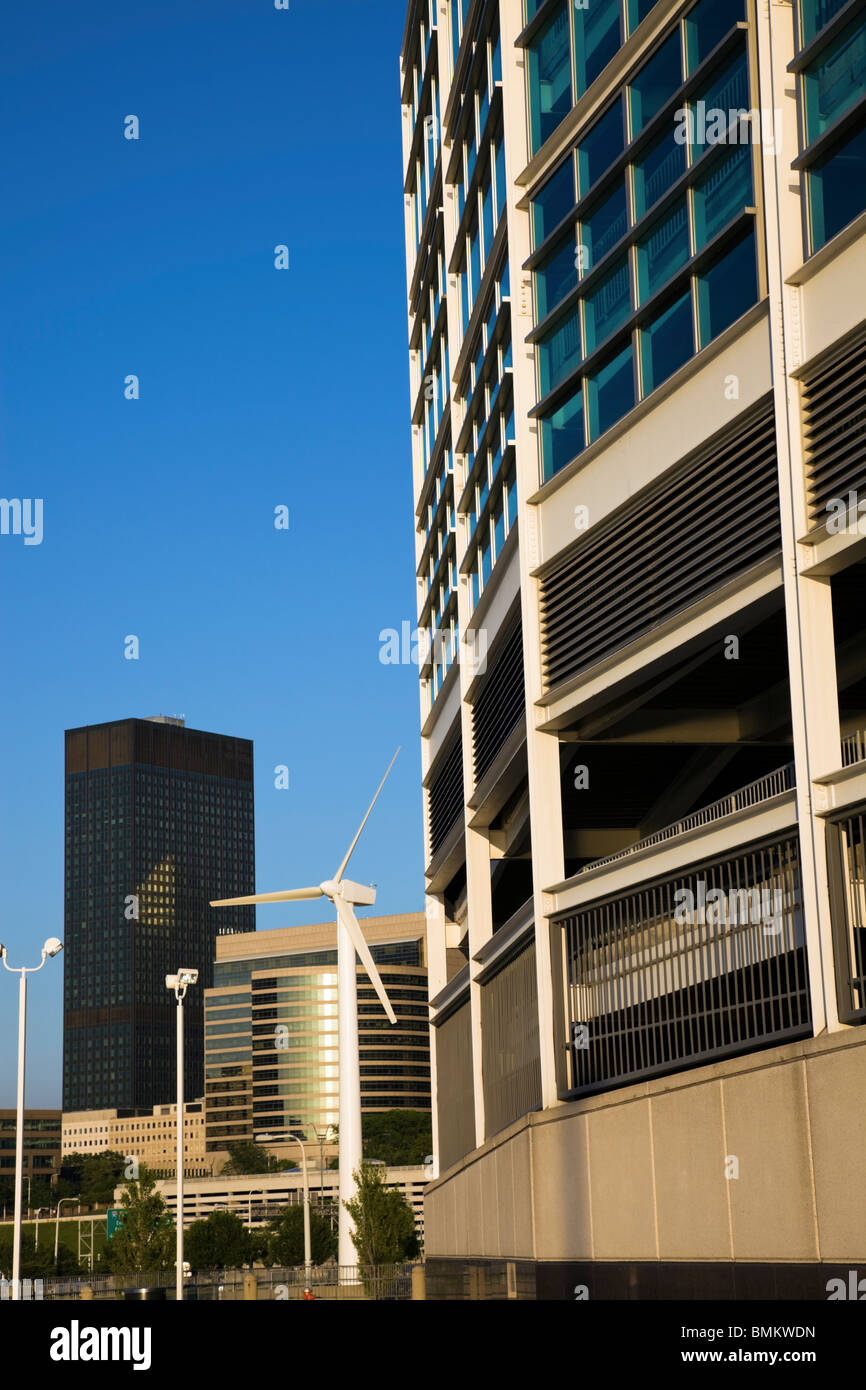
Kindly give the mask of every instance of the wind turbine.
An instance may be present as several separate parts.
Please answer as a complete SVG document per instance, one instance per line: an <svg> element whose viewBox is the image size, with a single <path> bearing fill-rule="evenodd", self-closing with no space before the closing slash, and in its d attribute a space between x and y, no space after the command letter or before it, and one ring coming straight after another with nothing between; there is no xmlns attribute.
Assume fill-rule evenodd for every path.
<svg viewBox="0 0 866 1390"><path fill-rule="evenodd" d="M355 1266L359 1261L351 1236L353 1223L344 1204L355 1196L356 1187L354 1175L362 1160L360 1073L357 1012L356 951L393 1026L397 1019L354 911L356 905L374 905L377 889L345 879L343 875L377 799L400 752L398 748L334 877L316 886L214 901L210 905L215 907L290 902L326 897L333 903L337 916L339 1052L339 1266Z"/></svg>

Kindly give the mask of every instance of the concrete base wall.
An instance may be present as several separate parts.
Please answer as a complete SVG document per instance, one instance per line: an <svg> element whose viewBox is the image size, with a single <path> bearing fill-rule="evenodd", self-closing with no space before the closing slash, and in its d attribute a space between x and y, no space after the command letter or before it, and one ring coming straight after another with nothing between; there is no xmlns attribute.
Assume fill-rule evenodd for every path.
<svg viewBox="0 0 866 1390"><path fill-rule="evenodd" d="M426 1256L432 1297L441 1260L443 1277L459 1265L560 1266L566 1281L596 1265L659 1267L702 1262L722 1270L734 1265L866 1266L866 1030L856 1027L532 1113L490 1140L429 1186L425 1197Z"/></svg>

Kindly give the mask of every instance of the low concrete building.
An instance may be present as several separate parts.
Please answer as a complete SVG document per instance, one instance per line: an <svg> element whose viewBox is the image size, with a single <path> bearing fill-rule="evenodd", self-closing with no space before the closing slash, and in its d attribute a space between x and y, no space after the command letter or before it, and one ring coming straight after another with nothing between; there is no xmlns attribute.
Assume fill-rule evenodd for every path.
<svg viewBox="0 0 866 1390"><path fill-rule="evenodd" d="M164 1177L176 1174L177 1132L175 1103L156 1106L147 1111L127 1112L112 1110L67 1112L62 1118L62 1152L95 1155L109 1150L133 1157ZM200 1098L184 1105L184 1133L185 1173L190 1177L206 1176L218 1171L227 1157L227 1152L206 1154L204 1102Z"/></svg>
<svg viewBox="0 0 866 1390"><path fill-rule="evenodd" d="M184 1184L184 1227L219 1210L233 1211L251 1226L262 1225L274 1218L283 1207L303 1202L302 1172L298 1169L285 1172L231 1177L211 1177L195 1179ZM414 1212L419 1239L424 1239L424 1192L430 1178L428 1170L421 1165L386 1168L386 1185L402 1192ZM308 1175L312 1208L335 1210L339 1195L337 1170L311 1168ZM176 1212L176 1187L171 1181L161 1180L157 1186L174 1216ZM114 1202L119 1203L123 1188L118 1187Z"/></svg>

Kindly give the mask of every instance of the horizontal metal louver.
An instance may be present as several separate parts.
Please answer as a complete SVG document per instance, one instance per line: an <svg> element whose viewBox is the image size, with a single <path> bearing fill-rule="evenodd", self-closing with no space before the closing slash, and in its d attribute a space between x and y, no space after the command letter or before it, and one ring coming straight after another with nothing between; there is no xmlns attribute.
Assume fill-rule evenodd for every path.
<svg viewBox="0 0 866 1390"><path fill-rule="evenodd" d="M545 683L548 690L570 679L777 552L781 544L774 416L770 398L698 454L588 533L552 565L542 578L542 631Z"/></svg>
<svg viewBox="0 0 866 1390"><path fill-rule="evenodd" d="M828 519L827 506L835 498L847 502L849 491L855 491L866 500L866 329L860 328L803 380L802 404L808 504L811 525L819 525Z"/></svg>
<svg viewBox="0 0 866 1390"><path fill-rule="evenodd" d="M458 817L462 815L464 808L464 790L461 741L459 733L446 753L429 787L429 825L431 858L444 842Z"/></svg>
<svg viewBox="0 0 866 1390"><path fill-rule="evenodd" d="M519 719L525 715L525 693L521 626L519 621L490 664L484 683L473 706L472 717L474 770L476 784L480 782Z"/></svg>

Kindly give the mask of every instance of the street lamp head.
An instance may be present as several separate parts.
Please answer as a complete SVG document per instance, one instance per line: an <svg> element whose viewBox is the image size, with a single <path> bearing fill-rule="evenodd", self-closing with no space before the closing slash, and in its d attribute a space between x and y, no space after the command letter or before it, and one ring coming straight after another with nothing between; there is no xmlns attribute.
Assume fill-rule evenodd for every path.
<svg viewBox="0 0 866 1390"><path fill-rule="evenodd" d="M62 943L57 937L52 937L47 939L43 947L43 953L50 957L54 957L59 954L63 947Z"/></svg>
<svg viewBox="0 0 866 1390"><path fill-rule="evenodd" d="M193 985L197 983L199 975L199 970L190 968L181 968L177 977L180 984L184 986Z"/></svg>

